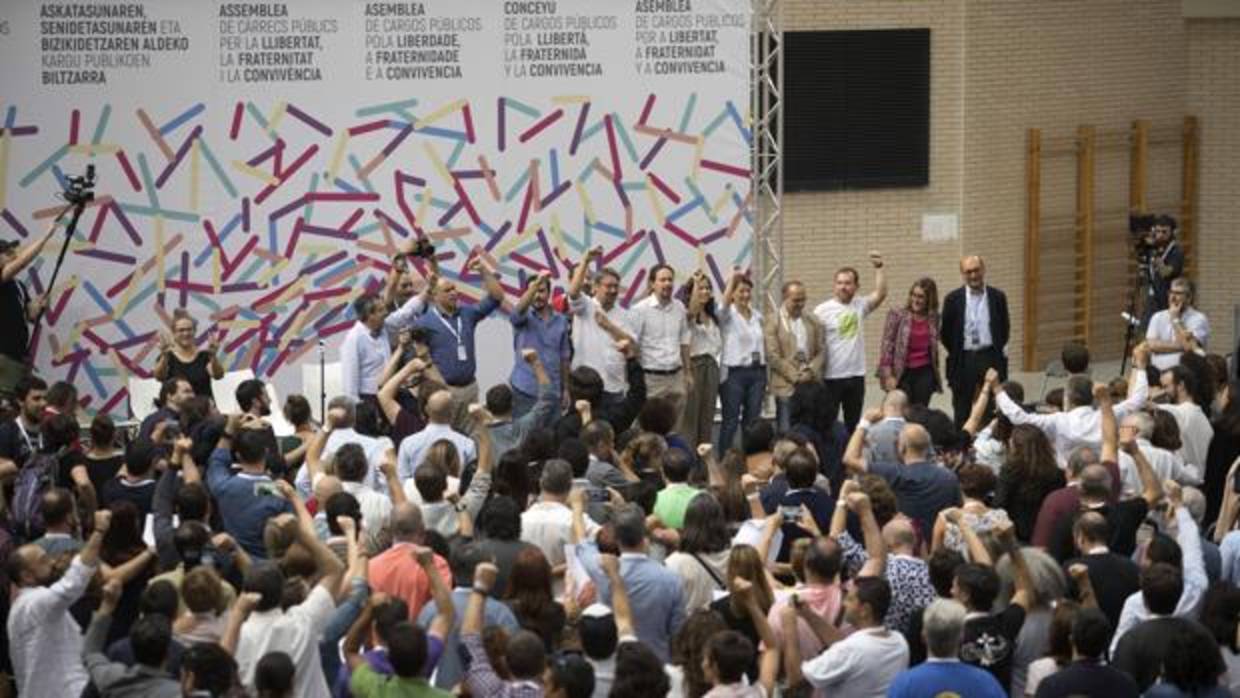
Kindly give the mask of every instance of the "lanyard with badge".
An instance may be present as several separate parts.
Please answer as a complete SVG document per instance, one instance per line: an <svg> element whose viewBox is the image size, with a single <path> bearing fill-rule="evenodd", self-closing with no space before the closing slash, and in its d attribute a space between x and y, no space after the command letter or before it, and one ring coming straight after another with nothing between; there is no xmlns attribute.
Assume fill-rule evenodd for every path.
<svg viewBox="0 0 1240 698"><path fill-rule="evenodd" d="M457 359L461 362L468 361L468 355L466 346L463 340L463 332L459 312L455 318L456 324L455 328L445 319L436 307L432 310L444 326L455 338L457 342Z"/></svg>

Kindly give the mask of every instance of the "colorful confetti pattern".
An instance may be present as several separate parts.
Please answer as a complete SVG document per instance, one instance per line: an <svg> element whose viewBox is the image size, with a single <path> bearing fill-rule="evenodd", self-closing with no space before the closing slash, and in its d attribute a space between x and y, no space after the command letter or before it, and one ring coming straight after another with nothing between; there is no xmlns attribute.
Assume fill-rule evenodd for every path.
<svg viewBox="0 0 1240 698"><path fill-rule="evenodd" d="M39 374L77 382L87 411L127 415L127 378L150 376L161 331L177 307L200 318L201 345L218 329L226 367L272 378L295 370L319 340L333 338L352 325L350 301L362 290L381 290L392 256L415 236L434 241L445 276L458 282L466 299L478 297L479 279L464 269L477 255L498 272L509 297L516 297L524 276L546 270L562 285L587 249L602 245L602 263L621 272L623 304L639 298L649 266L666 260L681 269L704 266L720 286L730 265L745 266L751 251L749 125L737 105L724 99L709 107L693 93L666 98L652 94L627 112L611 111L589 96L560 96L536 106L509 96L482 103L463 99L435 105L412 99L358 107L347 124L328 123L306 106L290 103L191 104L181 109L71 109L64 124L25 123L15 106L6 106L0 145L0 238L37 236L60 209L49 195L92 162L100 171L98 195L80 222L34 345ZM43 294L59 245L57 237L24 279L33 292ZM108 138L121 119L131 119L145 137L121 143ZM65 133L65 141L48 152L49 131ZM9 206L34 198L46 203L18 211ZM480 110L490 110L485 131L475 122Z"/></svg>

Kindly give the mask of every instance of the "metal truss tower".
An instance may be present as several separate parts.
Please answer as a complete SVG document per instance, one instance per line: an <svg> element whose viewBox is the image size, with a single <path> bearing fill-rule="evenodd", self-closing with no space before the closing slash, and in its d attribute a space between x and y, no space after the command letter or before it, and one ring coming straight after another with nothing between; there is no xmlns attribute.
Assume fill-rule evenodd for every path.
<svg viewBox="0 0 1240 698"><path fill-rule="evenodd" d="M751 205L753 236L753 277L760 297L765 299L765 310L772 313L778 308L783 277L783 196L784 192L783 143L783 85L783 0L752 0L751 61L751 98L752 138L751 163Z"/></svg>

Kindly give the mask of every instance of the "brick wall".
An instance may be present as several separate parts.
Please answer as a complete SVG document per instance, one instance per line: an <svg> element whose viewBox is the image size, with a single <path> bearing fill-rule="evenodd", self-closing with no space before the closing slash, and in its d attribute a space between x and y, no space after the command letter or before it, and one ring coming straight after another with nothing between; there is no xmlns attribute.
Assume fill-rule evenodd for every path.
<svg viewBox="0 0 1240 698"><path fill-rule="evenodd" d="M1201 132L1200 168L1200 215L1198 233L1198 261L1199 305L1211 321L1213 337L1210 350L1225 354L1235 350L1233 308L1240 300L1240 276L1236 272L1240 257L1240 107L1240 19L1188 20L1188 109L1199 116Z"/></svg>
<svg viewBox="0 0 1240 698"><path fill-rule="evenodd" d="M963 124L965 103L962 71L965 55L963 0L874 0L854 1L792 0L785 3L785 28L809 30L930 27L931 31L930 182L927 188L848 192L788 194L785 199L784 244L785 279L800 279L806 283L811 307L829 297L833 270L844 265L856 266L862 273L861 294L872 289L872 273L865 257L870 249L886 255L890 294L887 305L865 324L870 367L874 367L886 308L904 303L911 282L926 274L939 281L941 295L958 282L958 243L923 244L920 233L921 215L927 212L960 212L962 192Z"/></svg>
<svg viewBox="0 0 1240 698"><path fill-rule="evenodd" d="M880 249L889 255L892 295L889 303L902 303L910 281L926 273L938 279L941 294L960 284L956 265L962 251L986 255L990 281L1008 292L1014 323L1010 354L1015 367L1022 359L1025 132L1030 127L1041 127L1047 136L1071 136L1080 123L1119 133L1138 117L1173 127L1184 114L1188 103L1186 33L1179 0L1045 0L1009 3L1001 0L785 0L786 29L892 28L926 26L932 29L931 116L931 174L928 188L787 195L785 227L785 277L806 280L812 299L821 300L829 293L830 271L841 264L862 264L866 249ZM1101 149L1098 164L1099 235L1114 251L1125 245L1128 181L1125 148ZM1179 186L1179 148L1173 144L1151 149L1150 208L1175 210ZM1075 171L1068 156L1046 168L1044 215L1071 212ZM961 217L961 239L947 243L923 243L920 236L921 214L928 212L958 212ZM1116 327L1123 299L1109 297L1094 307L1100 318L1113 313ZM867 344L873 366L882 319L867 322ZM1063 236L1070 230L1071 217L1047 222ZM1044 321L1071 312L1069 308L1043 308ZM1117 264L1118 254L1108 254L1104 263Z"/></svg>

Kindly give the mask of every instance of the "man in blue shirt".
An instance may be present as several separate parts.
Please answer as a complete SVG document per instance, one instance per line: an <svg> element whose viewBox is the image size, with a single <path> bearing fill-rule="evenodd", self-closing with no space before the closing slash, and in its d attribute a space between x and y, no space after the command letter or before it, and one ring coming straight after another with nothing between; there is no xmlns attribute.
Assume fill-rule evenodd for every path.
<svg viewBox="0 0 1240 698"><path fill-rule="evenodd" d="M685 621L686 615L682 583L678 575L648 557L644 512L636 505L630 504L618 511L613 518L614 533L620 552L620 573L632 607L637 638L649 646L664 664L670 662L670 640ZM585 534L584 493L576 490L570 497L574 518L573 529L578 559L596 587L600 601L610 604L611 594L610 578L602 567L600 552L595 541L581 541Z"/></svg>
<svg viewBox="0 0 1240 698"><path fill-rule="evenodd" d="M900 463L869 462L863 451L867 431L873 423L881 419L881 411L871 409L858 425L849 442L843 458L844 465L852 473L858 474L868 472L881 476L888 482L896 496L899 509L915 522L923 539L928 538L940 510L961 505L962 501L958 478L953 472L931 457L931 438L923 426L913 423L905 424L896 445Z"/></svg>
<svg viewBox="0 0 1240 698"><path fill-rule="evenodd" d="M487 294L476 306L459 306L459 295L455 282L440 278L432 293L432 303L428 310L415 321L414 326L425 329L432 363L437 367L452 393L454 406L453 426L464 432L469 428L468 406L478 401L479 392L475 377L476 371L475 326L499 307L504 297L504 292L496 277L479 259L475 258L466 269L480 274Z"/></svg>
<svg viewBox="0 0 1240 698"><path fill-rule="evenodd" d="M290 502L274 494L274 484L266 472L267 436L265 432L253 427L264 424L250 414L244 417L252 424L243 426L244 422L240 416L235 415L230 418L218 445L209 458L205 482L217 503L224 528L249 555L261 559L268 557L263 542L263 531L268 519L282 513L292 513ZM240 470L234 472L231 449L235 440Z"/></svg>
<svg viewBox="0 0 1240 698"><path fill-rule="evenodd" d="M540 391L535 374L530 364L521 358L523 350L530 349L535 351L548 376L557 397L564 395L563 378L568 375L570 358L568 324L567 317L554 311L549 302L551 288L548 272L544 271L527 281L526 288L510 315L514 333L513 340L515 360L510 379L513 396L512 416L518 419L532 409Z"/></svg>
<svg viewBox="0 0 1240 698"><path fill-rule="evenodd" d="M928 651L927 661L898 675L888 689L888 698L931 698L943 695L956 695L974 698L1004 698L1008 694L990 672L960 661L957 655L965 623L966 609L956 601L941 599L932 603L925 611L923 617L923 635Z"/></svg>

